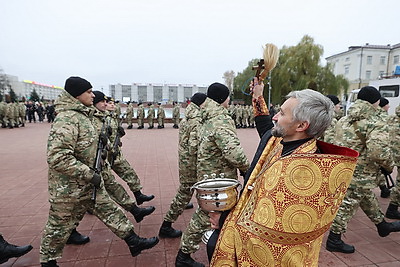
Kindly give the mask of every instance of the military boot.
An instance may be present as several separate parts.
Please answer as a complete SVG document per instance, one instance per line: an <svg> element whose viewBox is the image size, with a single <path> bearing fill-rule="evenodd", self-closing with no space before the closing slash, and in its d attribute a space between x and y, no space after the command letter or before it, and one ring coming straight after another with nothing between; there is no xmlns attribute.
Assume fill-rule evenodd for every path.
<svg viewBox="0 0 400 267"><path fill-rule="evenodd" d="M137 235L133 232L132 232L129 236L124 239L128 246L130 250L132 256L134 257L140 254L143 250L152 248L153 247L160 241L157 237L147 238L142 238Z"/></svg>
<svg viewBox="0 0 400 267"><path fill-rule="evenodd" d="M57 264L56 260L50 260L50 261L43 263L41 263L41 267L59 267Z"/></svg>
<svg viewBox="0 0 400 267"><path fill-rule="evenodd" d="M128 129L132 129L133 127L134 126L130 125L126 128Z"/></svg>
<svg viewBox="0 0 400 267"><path fill-rule="evenodd" d="M399 232L400 230L400 221L397 221L389 223L384 220L381 223L377 224L376 225L378 232L378 233L381 237L385 237L389 235L392 232Z"/></svg>
<svg viewBox="0 0 400 267"><path fill-rule="evenodd" d="M191 258L190 254L183 253L180 249L176 258L175 266L178 267L202 267L206 266L201 263L197 262L192 258Z"/></svg>
<svg viewBox="0 0 400 267"><path fill-rule="evenodd" d="M398 210L398 205L397 205L390 203L387 209L385 216L390 219L400 219L400 212Z"/></svg>
<svg viewBox="0 0 400 267"><path fill-rule="evenodd" d="M381 191L380 196L383 198L388 198L390 195L390 189L385 185L380 185L379 187Z"/></svg>
<svg viewBox="0 0 400 267"><path fill-rule="evenodd" d="M353 253L356 251L355 250L354 246L347 244L343 241L341 239L341 234L336 234L331 231L330 230L326 244L326 249L329 251L334 252L349 253Z"/></svg>
<svg viewBox="0 0 400 267"><path fill-rule="evenodd" d="M172 222L163 221L163 223L159 231L159 235L160 237L169 238L174 238L179 237L182 235L182 231L174 229L172 226Z"/></svg>
<svg viewBox="0 0 400 267"><path fill-rule="evenodd" d="M133 215L135 219L138 223L142 221L145 216L149 215L154 212L155 208L156 207L152 206L145 208L139 208L138 206L134 205L134 206L130 211L132 215Z"/></svg>
<svg viewBox="0 0 400 267"><path fill-rule="evenodd" d="M134 192L135 200L136 198L137 205L141 205L143 202L147 202L153 199L154 199L154 195L146 195L142 194L142 193L139 189L139 191Z"/></svg>
<svg viewBox="0 0 400 267"><path fill-rule="evenodd" d="M5 240L4 239L2 235L0 235L0 264L6 262L11 258L15 257L19 257L27 253L31 250L32 250L32 246L30 245L22 246L18 246L10 244Z"/></svg>
<svg viewBox="0 0 400 267"><path fill-rule="evenodd" d="M88 243L90 240L90 238L81 234L75 229L71 232L71 234L67 241L67 244L71 244L80 245Z"/></svg>
<svg viewBox="0 0 400 267"><path fill-rule="evenodd" d="M185 207L185 209L190 209L194 208L194 206L192 202L189 202Z"/></svg>

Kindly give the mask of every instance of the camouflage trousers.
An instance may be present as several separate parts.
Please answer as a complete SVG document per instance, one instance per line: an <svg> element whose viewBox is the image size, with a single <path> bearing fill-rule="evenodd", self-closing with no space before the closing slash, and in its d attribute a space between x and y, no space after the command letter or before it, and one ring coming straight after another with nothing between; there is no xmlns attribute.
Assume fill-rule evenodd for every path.
<svg viewBox="0 0 400 267"><path fill-rule="evenodd" d="M200 247L201 240L203 235L206 231L211 229L209 219L208 212L198 208L192 217L187 228L182 235L181 240L180 248L183 252L188 254L196 252Z"/></svg>
<svg viewBox="0 0 400 267"><path fill-rule="evenodd" d="M158 118L157 119L158 126L164 126L164 118L160 118L162 117Z"/></svg>
<svg viewBox="0 0 400 267"><path fill-rule="evenodd" d="M177 219L183 212L186 206L189 202L192 197L193 193L191 189L195 182L185 182L183 183L181 182L179 187L177 193L172 201L169 209L166 214L164 218L164 221L170 222L174 223Z"/></svg>
<svg viewBox="0 0 400 267"><path fill-rule="evenodd" d="M386 182L385 178L383 174L378 174L376 180L377 186L386 186Z"/></svg>
<svg viewBox="0 0 400 267"><path fill-rule="evenodd" d="M104 182L104 185L108 193L112 200L125 209L125 210L130 211L136 203L129 195L126 191L124 187L119 183L111 172L111 170L109 167L104 169L102 173L102 177Z"/></svg>
<svg viewBox="0 0 400 267"><path fill-rule="evenodd" d="M331 226L331 231L337 234L341 234L346 232L348 222L349 222L356 212L359 206L367 216L374 224L378 224L384 220L384 215L379 206L376 196L372 190L359 187L354 188L350 186L347 191L343 201Z"/></svg>
<svg viewBox="0 0 400 267"><path fill-rule="evenodd" d="M143 118L138 118L137 123L139 127L143 127L144 125L143 120L144 122Z"/></svg>
<svg viewBox="0 0 400 267"><path fill-rule="evenodd" d="M242 117L241 116L237 116L236 119L236 125L241 125L242 119Z"/></svg>
<svg viewBox="0 0 400 267"><path fill-rule="evenodd" d="M173 124L179 126L180 119L179 116L178 117L174 117L173 120Z"/></svg>
<svg viewBox="0 0 400 267"><path fill-rule="evenodd" d="M400 169L398 166L398 171L396 179L395 186L391 188L390 197L390 204L394 204L395 205L400 206Z"/></svg>
<svg viewBox="0 0 400 267"><path fill-rule="evenodd" d="M115 160L112 166L112 170L123 180L127 183L129 187L132 192L136 192L142 189L139 178L135 171L129 163L124 157L122 153L122 151L121 150L118 156Z"/></svg>
<svg viewBox="0 0 400 267"><path fill-rule="evenodd" d="M96 202L85 196L84 199L73 199L66 198L65 201L50 202L50 207L48 220L45 227L41 241L40 250L40 262L45 262L61 258L63 249L72 231L83 217L85 213L88 209L91 209L94 215L100 219L110 230L120 238L124 239L134 231L134 226L125 215L121 208L116 205L110 198L104 187L97 190ZM92 192L88 190L88 196L90 196Z"/></svg>
<svg viewBox="0 0 400 267"><path fill-rule="evenodd" d="M149 127L154 127L154 118L153 117L149 118L150 117L147 118Z"/></svg>
<svg viewBox="0 0 400 267"><path fill-rule="evenodd" d="M127 116L126 120L128 125L128 126L132 126L133 117L131 116Z"/></svg>

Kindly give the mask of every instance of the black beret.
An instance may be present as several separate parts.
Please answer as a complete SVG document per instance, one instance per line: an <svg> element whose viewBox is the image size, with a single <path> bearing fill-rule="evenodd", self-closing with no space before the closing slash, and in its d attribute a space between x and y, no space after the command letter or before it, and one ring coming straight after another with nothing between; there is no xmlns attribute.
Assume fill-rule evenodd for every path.
<svg viewBox="0 0 400 267"><path fill-rule="evenodd" d="M93 91L93 93L95 96L93 100L93 105L94 105L104 100L108 101L107 100L107 98L103 92L99 91Z"/></svg>
<svg viewBox="0 0 400 267"><path fill-rule="evenodd" d="M207 95L203 93L198 93L200 92L196 93L191 97L191 102L192 102L198 106L199 106L204 102L207 97Z"/></svg>
<svg viewBox="0 0 400 267"><path fill-rule="evenodd" d="M333 95L329 95L325 96L328 97L333 103L335 105L339 104L340 102L337 96Z"/></svg>
<svg viewBox="0 0 400 267"><path fill-rule="evenodd" d="M380 102L379 106L382 107L386 106L388 103L389 105L389 103L388 99L387 99L383 97L380 98Z"/></svg>
<svg viewBox="0 0 400 267"><path fill-rule="evenodd" d="M92 85L86 80L80 77L74 76L67 78L65 85L65 89L71 96L76 97L80 95L89 89L93 88L92 87Z"/></svg>
<svg viewBox="0 0 400 267"><path fill-rule="evenodd" d="M207 92L207 96L215 101L220 104L222 104L228 97L230 92L229 91L228 87L220 83L212 83L208 88Z"/></svg>
<svg viewBox="0 0 400 267"><path fill-rule="evenodd" d="M361 89L358 94L357 99L361 99L362 100L367 101L372 104L373 104L379 100L380 100L381 96L380 92L374 87L370 86L366 86L362 88Z"/></svg>

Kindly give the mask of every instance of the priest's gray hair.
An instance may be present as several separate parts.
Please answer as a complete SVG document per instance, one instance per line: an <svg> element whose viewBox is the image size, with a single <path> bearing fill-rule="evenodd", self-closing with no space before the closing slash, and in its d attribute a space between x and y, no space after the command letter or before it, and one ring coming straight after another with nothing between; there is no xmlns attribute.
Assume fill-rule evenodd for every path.
<svg viewBox="0 0 400 267"><path fill-rule="evenodd" d="M306 121L309 123L309 127L305 132L310 136L316 138L320 137L324 132L331 124L334 113L334 107L332 101L319 92L309 89L305 89L303 90L290 92L285 98L294 98L298 100L298 104L293 110L293 121Z"/></svg>

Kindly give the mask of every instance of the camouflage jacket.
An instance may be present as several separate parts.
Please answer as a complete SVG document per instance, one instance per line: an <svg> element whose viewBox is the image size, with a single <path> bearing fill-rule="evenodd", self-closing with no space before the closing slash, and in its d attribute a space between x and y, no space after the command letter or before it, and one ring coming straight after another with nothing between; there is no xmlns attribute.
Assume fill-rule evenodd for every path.
<svg viewBox="0 0 400 267"><path fill-rule="evenodd" d="M148 111L147 119L150 120L148 119L153 119L155 116L154 106L152 105L151 105L148 110Z"/></svg>
<svg viewBox="0 0 400 267"><path fill-rule="evenodd" d="M400 106L397 106L395 110L395 114L388 116L389 133L391 148L393 153L394 161L396 166L400 167Z"/></svg>
<svg viewBox="0 0 400 267"><path fill-rule="evenodd" d="M329 143L334 144L335 140L335 128L338 121L335 117L334 117L331 122L330 126L326 129L321 139L321 140L326 142Z"/></svg>
<svg viewBox="0 0 400 267"><path fill-rule="evenodd" d="M198 151L197 176L199 180L202 180L204 174L209 175L213 173L217 174L224 173L227 178L237 179L237 168L242 172L246 172L249 165L247 158L240 144L240 142L237 136L235 125L232 119L228 114L228 110L209 98L207 98L204 103L204 108L201 109L201 116L203 123L199 130L199 137L200 143Z"/></svg>
<svg viewBox="0 0 400 267"><path fill-rule="evenodd" d="M199 141L198 138L198 130L201 124L200 109L196 104L190 103L185 110L185 118L181 122L179 129L179 144L178 148L179 160L179 174L180 182L197 182L197 157Z"/></svg>
<svg viewBox="0 0 400 267"><path fill-rule="evenodd" d="M137 115L138 120L139 118L142 119L144 118L144 109L143 105L140 105L138 106Z"/></svg>
<svg viewBox="0 0 400 267"><path fill-rule="evenodd" d="M126 116L130 118L132 118L134 114L133 113L133 105L130 103L127 107L126 112Z"/></svg>
<svg viewBox="0 0 400 267"><path fill-rule="evenodd" d="M366 101L361 100L357 100L350 108L347 115L339 120L336 126L335 144L354 149L360 153L355 171L350 186L360 186L366 188L372 188L376 187L376 178L380 171L380 166L391 171L393 167L393 159L389 144L389 136L386 122L383 122L377 114L376 110L371 104ZM360 140L360 135L364 141Z"/></svg>
<svg viewBox="0 0 400 267"><path fill-rule="evenodd" d="M48 186L50 197L49 202L61 202L75 200L81 198L91 198L89 192L93 186L90 182L93 176L93 170L90 169L94 164L99 133L93 123L93 115L95 111L93 107L87 107L75 98L64 91L56 101L55 106L57 115L50 131L47 146L47 160L49 168Z"/></svg>
<svg viewBox="0 0 400 267"><path fill-rule="evenodd" d="M180 116L180 105L176 104L173 108L173 115L172 113L173 118L179 118Z"/></svg>
<svg viewBox="0 0 400 267"><path fill-rule="evenodd" d="M165 112L163 107L161 106L159 106L157 112L157 118L165 118Z"/></svg>

